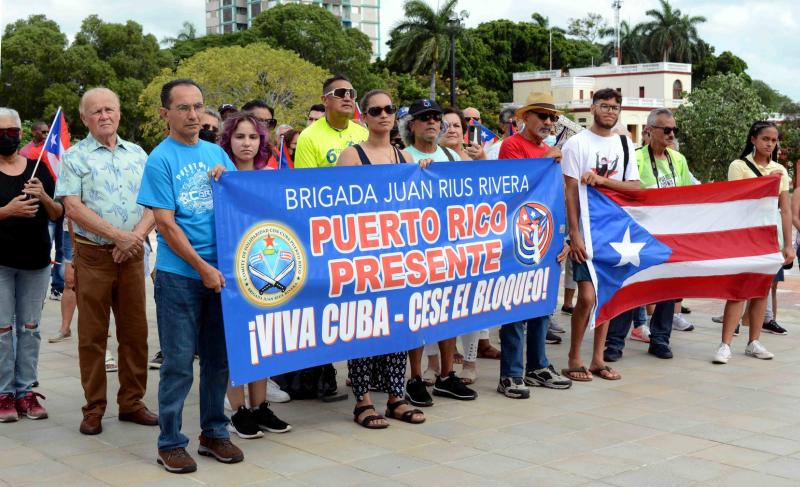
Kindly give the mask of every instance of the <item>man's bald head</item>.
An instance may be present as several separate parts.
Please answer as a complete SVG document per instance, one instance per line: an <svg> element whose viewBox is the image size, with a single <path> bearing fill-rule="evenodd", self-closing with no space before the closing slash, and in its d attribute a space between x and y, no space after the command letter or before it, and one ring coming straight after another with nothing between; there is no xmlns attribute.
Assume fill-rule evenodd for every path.
<svg viewBox="0 0 800 487"><path fill-rule="evenodd" d="M478 109L473 107L468 107L463 110L463 114L465 119L468 123L473 120L477 123L481 123L481 117L480 113Z"/></svg>
<svg viewBox="0 0 800 487"><path fill-rule="evenodd" d="M111 95L116 101L116 105L118 110L120 107L120 102L119 97L116 93L109 89L104 87L97 87L89 90L85 92L81 98L79 106L79 113L84 114L88 104L91 99L96 97L105 95L106 96Z"/></svg>

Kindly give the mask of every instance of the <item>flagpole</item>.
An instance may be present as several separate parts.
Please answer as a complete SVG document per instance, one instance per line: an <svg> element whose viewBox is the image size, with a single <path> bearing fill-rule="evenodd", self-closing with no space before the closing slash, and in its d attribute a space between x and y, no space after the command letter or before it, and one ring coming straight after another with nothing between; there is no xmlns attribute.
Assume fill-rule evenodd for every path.
<svg viewBox="0 0 800 487"><path fill-rule="evenodd" d="M284 147L284 135L280 135L279 155L279 159L278 161L279 165L278 169L281 169L284 156L284 151L283 153Z"/></svg>
<svg viewBox="0 0 800 487"><path fill-rule="evenodd" d="M38 157L31 176L32 180L35 176L35 175L44 153L44 148L53 135L52 131L48 131L48 136L45 141L42 149L39 153ZM55 125L60 115L62 110L60 105L50 126L51 129Z"/></svg>

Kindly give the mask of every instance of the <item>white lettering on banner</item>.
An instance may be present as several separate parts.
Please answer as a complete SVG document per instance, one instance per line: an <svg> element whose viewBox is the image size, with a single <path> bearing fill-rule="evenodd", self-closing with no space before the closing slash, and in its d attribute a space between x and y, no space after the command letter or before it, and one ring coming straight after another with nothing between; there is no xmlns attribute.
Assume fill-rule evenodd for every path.
<svg viewBox="0 0 800 487"><path fill-rule="evenodd" d="M357 206L369 203L378 204L374 189L370 183L365 188L360 185L353 184L346 186L333 186L286 188L285 192L286 210L322 207L326 208L342 206Z"/></svg>
<svg viewBox="0 0 800 487"><path fill-rule="evenodd" d="M400 182L390 182L388 186L388 195L382 200L385 202L401 202L417 200L430 199L433 197L433 181L421 181L417 182L413 181L408 182L402 181Z"/></svg>
<svg viewBox="0 0 800 487"><path fill-rule="evenodd" d="M479 195L484 196L488 195L509 194L526 193L529 189L529 183L526 175L521 176L513 175L504 175L502 176L483 176L478 178Z"/></svg>

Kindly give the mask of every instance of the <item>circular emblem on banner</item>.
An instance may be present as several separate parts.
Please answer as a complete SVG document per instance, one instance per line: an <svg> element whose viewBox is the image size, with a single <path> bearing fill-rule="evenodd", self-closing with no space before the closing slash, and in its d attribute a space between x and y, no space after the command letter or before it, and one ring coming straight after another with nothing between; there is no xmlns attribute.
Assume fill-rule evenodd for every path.
<svg viewBox="0 0 800 487"><path fill-rule="evenodd" d="M522 205L516 212L515 224L513 227L515 256L522 263L526 265L537 265L542 261L550 246L553 235L553 217L548 207L540 203L529 202Z"/></svg>
<svg viewBox="0 0 800 487"><path fill-rule="evenodd" d="M307 271L305 260L305 253L296 235L286 226L273 222L262 222L249 229L242 238L237 248L235 273L238 286L243 296L254 305L261 307L270 307L277 306L287 301L303 287Z"/></svg>

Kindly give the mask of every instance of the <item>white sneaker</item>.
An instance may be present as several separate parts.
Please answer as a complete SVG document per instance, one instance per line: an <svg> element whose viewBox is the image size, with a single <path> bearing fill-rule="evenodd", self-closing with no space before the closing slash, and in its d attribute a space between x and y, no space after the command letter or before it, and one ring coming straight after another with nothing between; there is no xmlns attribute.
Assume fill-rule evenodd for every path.
<svg viewBox="0 0 800 487"><path fill-rule="evenodd" d="M114 358L109 350L106 350L105 361L105 370L107 373L116 372L118 371L118 366Z"/></svg>
<svg viewBox="0 0 800 487"><path fill-rule="evenodd" d="M275 403L283 403L288 402L292 399L289 394L281 389L272 379L267 379L267 401Z"/></svg>
<svg viewBox="0 0 800 487"><path fill-rule="evenodd" d="M745 350L745 354L759 359L765 360L769 360L774 358L774 354L768 351L758 340L754 340L748 344Z"/></svg>
<svg viewBox="0 0 800 487"><path fill-rule="evenodd" d="M727 364L731 357L732 353L730 346L724 343L721 343L713 359L712 363L719 364Z"/></svg>
<svg viewBox="0 0 800 487"><path fill-rule="evenodd" d="M673 314L673 323L672 325L674 330L685 331L692 331L694 328L694 326L679 314Z"/></svg>

